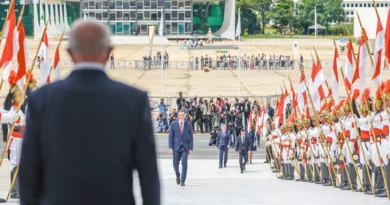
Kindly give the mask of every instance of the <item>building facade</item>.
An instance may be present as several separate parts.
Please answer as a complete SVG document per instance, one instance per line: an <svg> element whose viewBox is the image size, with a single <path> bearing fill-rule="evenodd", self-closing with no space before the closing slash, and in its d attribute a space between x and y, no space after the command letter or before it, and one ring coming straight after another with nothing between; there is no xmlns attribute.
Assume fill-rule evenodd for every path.
<svg viewBox="0 0 390 205"><path fill-rule="evenodd" d="M162 11L165 18L165 27L164 31L165 35L191 35L193 26L192 25L193 14L192 11L193 4L192 0L167 0L163 1L159 0L113 0L109 1L105 0L81 0L81 4L82 16L95 19L100 22L110 24L111 32L115 35L148 35L148 29L150 25L156 25L157 27L156 32L158 32L161 19Z"/></svg>
<svg viewBox="0 0 390 205"><path fill-rule="evenodd" d="M374 9L374 5L373 1L367 0L344 0L342 4L343 9L344 8L346 20L348 22L353 22L353 19L355 15L356 10L360 10L366 8L370 8ZM388 8L390 5L390 1L388 0L376 0L376 7L379 8Z"/></svg>

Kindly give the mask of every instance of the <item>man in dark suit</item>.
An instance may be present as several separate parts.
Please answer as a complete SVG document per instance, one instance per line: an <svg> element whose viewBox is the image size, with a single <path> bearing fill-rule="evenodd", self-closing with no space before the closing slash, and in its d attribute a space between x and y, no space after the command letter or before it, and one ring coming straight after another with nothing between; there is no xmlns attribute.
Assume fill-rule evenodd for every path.
<svg viewBox="0 0 390 205"><path fill-rule="evenodd" d="M224 166L225 168L227 163L228 157L228 151L230 147L231 141L230 132L226 130L226 124L221 124L221 130L218 134L217 136L216 143L217 149L219 149L219 167L221 170L222 166L222 161L224 162Z"/></svg>
<svg viewBox="0 0 390 205"><path fill-rule="evenodd" d="M248 159L248 153L250 145L250 141L248 137L247 137L245 133L245 129L241 129L240 136L237 137L236 144L236 154L239 155L239 162L241 170L241 174L242 173L245 171L245 164L247 163Z"/></svg>
<svg viewBox="0 0 390 205"><path fill-rule="evenodd" d="M112 48L110 41L110 31L105 25L89 20L79 20L73 23L69 36L69 43L68 52L76 65L68 78L47 85L31 93L28 98L27 118L20 164L20 187L21 205L42 205L46 204L67 205L83 205L87 204L100 205L112 204L119 205L134 205L135 201L133 193L133 171L137 170L144 205L160 205L160 188L150 108L147 93L110 79L105 72L104 66L109 58Z"/></svg>
<svg viewBox="0 0 390 205"><path fill-rule="evenodd" d="M176 175L176 182L178 185L185 186L188 164L188 155L191 155L193 150L193 135L192 124L189 122L184 120L185 118L185 112L180 110L178 115L179 120L172 122L169 133L169 153L173 156L173 160L174 168ZM180 176L179 166L180 160L182 160L182 168L181 179Z"/></svg>

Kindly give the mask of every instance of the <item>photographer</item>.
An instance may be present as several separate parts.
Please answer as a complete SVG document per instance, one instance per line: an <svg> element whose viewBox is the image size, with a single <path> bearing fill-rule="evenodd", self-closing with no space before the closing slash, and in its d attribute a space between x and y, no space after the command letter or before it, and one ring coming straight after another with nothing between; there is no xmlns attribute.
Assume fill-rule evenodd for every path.
<svg viewBox="0 0 390 205"><path fill-rule="evenodd" d="M248 122L251 109L251 105L249 104L251 104L248 100L248 98L245 98L245 100L243 104L244 120L245 124L245 128L249 127L248 126Z"/></svg>
<svg viewBox="0 0 390 205"><path fill-rule="evenodd" d="M215 123L213 129L211 129L209 133L210 133L211 137L210 136L209 146L213 146L216 145L216 141L218 133L219 133L220 129L217 123Z"/></svg>
<svg viewBox="0 0 390 205"><path fill-rule="evenodd" d="M232 140L231 141L231 147L234 147L236 143L236 138L234 122L235 120L235 116L234 111L230 111L230 113L228 113L227 120L227 130L230 132Z"/></svg>
<svg viewBox="0 0 390 205"><path fill-rule="evenodd" d="M210 102L211 104L211 125L213 125L217 124L219 127L220 123L220 115L219 111L220 109L218 105L211 100Z"/></svg>
<svg viewBox="0 0 390 205"><path fill-rule="evenodd" d="M168 124L166 116L162 113L160 113L156 120L158 122L157 125L157 132L160 133L165 133L167 132Z"/></svg>
<svg viewBox="0 0 390 205"><path fill-rule="evenodd" d="M207 99L203 101L205 102L204 103L201 108L202 114L203 123L205 127L205 132L209 132L211 130L210 127L211 108L210 104L209 104Z"/></svg>
<svg viewBox="0 0 390 205"><path fill-rule="evenodd" d="M165 116L167 115L166 110L167 112L167 107L168 109L169 105L167 105L164 103L164 99L162 97L160 100L160 104L159 104L154 108L152 109L156 109L158 108L160 112L161 113Z"/></svg>
<svg viewBox="0 0 390 205"><path fill-rule="evenodd" d="M231 105L230 107L230 103L229 105L228 100L226 97L224 100L224 104L222 106L222 110L221 108L222 112L223 113L227 113L225 112L229 113Z"/></svg>
<svg viewBox="0 0 390 205"><path fill-rule="evenodd" d="M236 109L235 114L234 125L236 137L240 135L241 128L242 129L244 128L243 123L242 117L242 113L237 110Z"/></svg>

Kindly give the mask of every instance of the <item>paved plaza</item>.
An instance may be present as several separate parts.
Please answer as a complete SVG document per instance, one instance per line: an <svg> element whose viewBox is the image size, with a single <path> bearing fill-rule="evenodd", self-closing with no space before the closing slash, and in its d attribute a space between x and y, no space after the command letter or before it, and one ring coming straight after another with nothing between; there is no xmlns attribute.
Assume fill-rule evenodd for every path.
<svg viewBox="0 0 390 205"><path fill-rule="evenodd" d="M205 135L196 135L194 141L194 152L189 161L188 175L185 188L175 184L175 176L172 165L172 158L168 155L167 142L167 136L156 136L158 155L159 172L161 180L162 196L162 205L209 205L213 204L218 205L222 204L225 205L291 205L295 204L304 205L343 205L347 204L360 205L382 205L390 203L387 199L379 198L349 191L342 191L338 189L313 184L291 181L278 180L275 176L275 174L270 171L269 164L263 164L265 157L263 148L256 152L254 158L254 163L246 166L246 172L241 175L237 158L233 150L230 150L229 160L226 168L218 169L217 150L213 147L207 145L209 136ZM9 184L9 163L6 159L0 170L0 197L5 197ZM135 195L137 198L137 204L141 204L138 180L135 184ZM13 205L19 204L18 200L11 200L7 203Z"/></svg>

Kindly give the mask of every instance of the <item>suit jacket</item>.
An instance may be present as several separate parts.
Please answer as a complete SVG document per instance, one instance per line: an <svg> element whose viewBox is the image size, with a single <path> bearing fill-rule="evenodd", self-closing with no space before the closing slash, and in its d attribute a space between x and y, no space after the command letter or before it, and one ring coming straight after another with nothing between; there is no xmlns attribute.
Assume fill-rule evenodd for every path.
<svg viewBox="0 0 390 205"><path fill-rule="evenodd" d="M243 153L248 153L250 145L250 141L249 137L245 136L244 138L244 142L242 142L241 135L239 135L236 140L236 152L238 152L242 154Z"/></svg>
<svg viewBox="0 0 390 205"><path fill-rule="evenodd" d="M225 147L226 148L227 146L231 144L231 139L230 135L231 136L229 131L227 130L226 129L225 134L221 134L224 132L221 130L220 130L217 136L216 142L216 146L219 148Z"/></svg>
<svg viewBox="0 0 390 205"><path fill-rule="evenodd" d="M138 170L143 200L143 204L160 205L160 188L156 158L156 152L148 98L147 93L110 79L102 70L88 68L73 71L68 78L50 84L36 90L28 98L28 107L25 133L22 148L20 167L20 185L21 205L55 204L60 205L83 205L87 204L100 205L112 204L119 205L135 204L133 193L133 171Z"/></svg>
<svg viewBox="0 0 390 205"><path fill-rule="evenodd" d="M182 144L186 150L193 150L193 134L192 125L190 122L186 121L183 122L183 129L181 133L180 130L179 120L172 122L169 133L169 140L168 145L169 143L169 149L172 149L177 152Z"/></svg>

